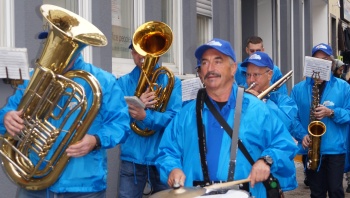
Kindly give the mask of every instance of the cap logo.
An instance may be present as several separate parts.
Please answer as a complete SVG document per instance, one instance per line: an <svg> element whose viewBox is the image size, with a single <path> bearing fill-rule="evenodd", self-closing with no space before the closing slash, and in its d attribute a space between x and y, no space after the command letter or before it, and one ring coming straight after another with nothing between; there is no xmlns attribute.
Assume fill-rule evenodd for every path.
<svg viewBox="0 0 350 198"><path fill-rule="evenodd" d="M213 40L209 42L208 41L207 45L214 46L222 46L222 44L220 42Z"/></svg>
<svg viewBox="0 0 350 198"><path fill-rule="evenodd" d="M250 56L249 59L261 60L261 56L257 54L254 54Z"/></svg>
<svg viewBox="0 0 350 198"><path fill-rule="evenodd" d="M328 48L324 45L320 45L316 46L316 49L326 49Z"/></svg>

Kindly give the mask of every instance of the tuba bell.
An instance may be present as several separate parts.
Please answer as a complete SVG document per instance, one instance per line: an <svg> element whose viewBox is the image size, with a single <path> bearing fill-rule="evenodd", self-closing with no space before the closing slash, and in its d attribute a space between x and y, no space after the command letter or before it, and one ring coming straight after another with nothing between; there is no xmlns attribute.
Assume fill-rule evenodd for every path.
<svg viewBox="0 0 350 198"><path fill-rule="evenodd" d="M0 151L3 168L10 179L18 185L28 190L39 190L47 188L56 181L68 162L69 158L64 151L68 146L75 143L83 138L97 114L101 104L101 91L100 86L96 78L86 71L79 70L66 72L79 55L82 49L88 45L97 46L103 46L107 45L107 39L99 29L75 13L56 6L45 4L40 7L41 12L49 25L49 32L40 58L36 62L36 67L17 109L23 111L24 128L18 136L12 137L7 133L0 139L2 143ZM91 88L92 102L86 99L87 92L81 84L76 83L73 78Z"/></svg>
<svg viewBox="0 0 350 198"><path fill-rule="evenodd" d="M150 21L145 23L138 27L133 36L133 47L137 53L145 57L142 67L140 76L137 87L135 91L135 96L140 97L143 92L149 87L155 94L157 102L154 106L154 110L164 112L169 101L172 90L174 86L174 76L172 72L168 69L166 67L162 66L154 70L160 56L166 53L170 47L172 43L173 36L172 31L168 25L162 22ZM144 136L149 136L155 133L154 131L149 129L140 129L134 121L130 124L133 131L139 135ZM158 85L156 81L162 73L167 76L168 81L166 85Z"/></svg>

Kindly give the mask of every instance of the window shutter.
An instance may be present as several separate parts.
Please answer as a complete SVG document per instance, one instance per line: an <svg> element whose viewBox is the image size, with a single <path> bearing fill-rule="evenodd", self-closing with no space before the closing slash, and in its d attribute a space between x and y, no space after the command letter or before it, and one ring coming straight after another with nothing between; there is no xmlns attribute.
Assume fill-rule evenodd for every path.
<svg viewBox="0 0 350 198"><path fill-rule="evenodd" d="M197 4L196 2L197 8L197 14L203 15L208 17L212 18L212 0L197 0Z"/></svg>

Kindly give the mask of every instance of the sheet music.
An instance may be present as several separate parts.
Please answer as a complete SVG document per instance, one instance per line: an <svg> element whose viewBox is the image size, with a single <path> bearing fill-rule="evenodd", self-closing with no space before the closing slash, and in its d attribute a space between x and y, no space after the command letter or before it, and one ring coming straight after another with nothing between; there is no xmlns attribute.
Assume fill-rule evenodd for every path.
<svg viewBox="0 0 350 198"><path fill-rule="evenodd" d="M318 72L319 72L320 78L322 80L328 81L330 80L330 76L332 64L332 61L316 58L308 56L305 56L305 63L304 72L304 76L308 77L312 77L313 71Z"/></svg>
<svg viewBox="0 0 350 198"><path fill-rule="evenodd" d="M0 47L0 78L19 79L28 80L29 78L29 64L28 60L27 49L25 48L14 48ZM6 71L6 67L7 69L7 74Z"/></svg>
<svg viewBox="0 0 350 198"><path fill-rule="evenodd" d="M197 93L199 89L203 87L203 86L199 77L195 77L197 78L188 79L180 81L182 82L182 102L194 99L197 97Z"/></svg>

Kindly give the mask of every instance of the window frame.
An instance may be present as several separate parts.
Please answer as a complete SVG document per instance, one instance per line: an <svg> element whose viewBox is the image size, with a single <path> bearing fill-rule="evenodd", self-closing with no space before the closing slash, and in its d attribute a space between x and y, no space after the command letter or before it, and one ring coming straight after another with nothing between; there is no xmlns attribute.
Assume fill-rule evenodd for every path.
<svg viewBox="0 0 350 198"><path fill-rule="evenodd" d="M3 47L15 47L15 27L14 8L14 0L2 0L0 3L0 13L1 11L0 18L0 30L3 34L0 34L0 46Z"/></svg>
<svg viewBox="0 0 350 198"><path fill-rule="evenodd" d="M174 63L162 62L162 66L166 66L168 68L176 75L183 72L183 55L181 50L183 45L182 46L183 36L181 31L182 19L182 1L172 1L173 11L173 18L172 16L174 26L172 27L173 35L173 41L172 45L174 46ZM119 77L128 73L132 70L135 66L133 59L118 58L112 57L112 72L115 76ZM134 28L133 32L141 25L145 22L145 4L144 0L134 0Z"/></svg>

